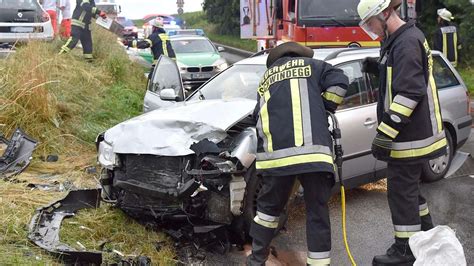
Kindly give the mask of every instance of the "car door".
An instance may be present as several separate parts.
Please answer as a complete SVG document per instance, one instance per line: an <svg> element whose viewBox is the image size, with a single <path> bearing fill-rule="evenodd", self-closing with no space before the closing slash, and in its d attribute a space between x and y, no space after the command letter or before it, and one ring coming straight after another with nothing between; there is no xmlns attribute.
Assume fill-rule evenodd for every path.
<svg viewBox="0 0 474 266"><path fill-rule="evenodd" d="M340 105L336 114L339 122L342 134L342 145L344 152L343 175L344 179L360 184L361 180L355 180L363 176L371 178L374 173L376 161L371 152L371 144L376 132L377 121L376 114L376 105L370 92L365 73L362 72L361 62L358 60L340 64L336 66L343 70L349 79L350 84L345 97L344 102Z"/></svg>
<svg viewBox="0 0 474 266"><path fill-rule="evenodd" d="M175 61L165 56L161 56L158 60L154 69L152 76L147 85L147 89L144 100L144 112L146 112L165 107L170 106L180 101L184 101L184 91L180 73ZM171 90L176 94L172 98Z"/></svg>

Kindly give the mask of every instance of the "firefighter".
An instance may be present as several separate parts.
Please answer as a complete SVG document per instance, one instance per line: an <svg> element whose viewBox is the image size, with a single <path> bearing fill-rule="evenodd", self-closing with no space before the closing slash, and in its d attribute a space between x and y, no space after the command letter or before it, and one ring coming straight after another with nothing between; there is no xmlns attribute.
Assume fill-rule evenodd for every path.
<svg viewBox="0 0 474 266"><path fill-rule="evenodd" d="M168 36L166 32L163 28L163 21L161 17L157 17L157 18L149 22L152 27L152 34L146 39L142 40L124 41L124 43L130 47L138 48L143 49L152 47L151 48L153 55L154 60L152 66L149 76L151 78L156 63L162 54L163 55L175 60L176 56Z"/></svg>
<svg viewBox="0 0 474 266"><path fill-rule="evenodd" d="M458 37L458 30L456 25L450 22L454 18L449 10L445 8L437 10L438 18L438 28L435 33L434 38L434 49L443 52L447 59L451 62L453 66L456 66L458 62L458 49L460 49L460 43Z"/></svg>
<svg viewBox="0 0 474 266"><path fill-rule="evenodd" d="M256 165L257 174L262 176L263 186L257 200L257 212L250 229L250 235L253 239L252 252L247 259L247 265L263 265L269 256L269 246L279 223L279 217L286 204L294 183L297 177L303 187L307 214L307 226L308 264L323 265L330 263L331 239L329 213L327 204L335 179L331 134L329 130L326 110L333 112L342 101L348 86L348 79L342 71L322 61L313 59L313 50L293 42L287 42L271 50L266 63L268 68L258 87L258 102L253 116L258 118L257 125L258 143Z"/></svg>
<svg viewBox="0 0 474 266"><path fill-rule="evenodd" d="M67 53L74 49L80 39L83 49L83 55L85 59L90 61L94 59L92 53L93 52L92 39L90 28L91 19L99 16L106 20L107 16L106 13L96 8L94 0L76 0L76 6L73 12L72 18L72 22L71 37L67 41L62 47L59 54Z"/></svg>
<svg viewBox="0 0 474 266"><path fill-rule="evenodd" d="M447 142L443 125L438 95L435 82L433 78L433 61L431 51L424 35L415 25L414 20L406 23L396 14L397 3L386 0L360 0L358 7L358 12L362 20L360 25L371 36L375 39L379 37L383 38L380 60L367 59L364 63L364 68L369 71L380 70L380 90L377 108L378 124L377 133L372 145L372 152L376 159L388 162L387 175L387 194L394 230L395 243L388 249L386 254L374 257L373 265L411 265L415 260L408 244L409 237L418 231L431 229L433 225L426 201L420 193L419 184L423 166L428 160L436 158L445 154Z"/></svg>

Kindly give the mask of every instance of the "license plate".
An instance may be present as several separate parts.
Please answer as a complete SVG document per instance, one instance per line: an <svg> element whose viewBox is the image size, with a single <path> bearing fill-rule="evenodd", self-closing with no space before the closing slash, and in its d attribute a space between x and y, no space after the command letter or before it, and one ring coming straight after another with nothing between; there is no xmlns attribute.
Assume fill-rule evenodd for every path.
<svg viewBox="0 0 474 266"><path fill-rule="evenodd" d="M203 73L195 73L197 74L192 74L191 77L193 79L207 79L211 77L212 75L213 74Z"/></svg>
<svg viewBox="0 0 474 266"><path fill-rule="evenodd" d="M32 33L34 32L34 28L32 27L11 27L11 32L18 33Z"/></svg>

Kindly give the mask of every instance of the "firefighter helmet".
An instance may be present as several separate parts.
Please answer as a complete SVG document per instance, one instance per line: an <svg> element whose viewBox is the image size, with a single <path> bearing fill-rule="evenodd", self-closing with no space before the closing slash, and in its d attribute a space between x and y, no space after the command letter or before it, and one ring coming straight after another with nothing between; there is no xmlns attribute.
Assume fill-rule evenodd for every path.
<svg viewBox="0 0 474 266"><path fill-rule="evenodd" d="M451 15L453 14L445 8L441 9L438 9L437 12L438 16L442 18L443 20L450 21L455 18Z"/></svg>
<svg viewBox="0 0 474 266"><path fill-rule="evenodd" d="M391 0L361 0L358 5L357 8L358 13L362 21L360 21L365 23L365 22L372 17L376 16L382 13L382 11L389 7L391 3Z"/></svg>
<svg viewBox="0 0 474 266"><path fill-rule="evenodd" d="M155 19L151 20L149 24L153 27L162 28L163 26L163 18L161 17L156 17Z"/></svg>
<svg viewBox="0 0 474 266"><path fill-rule="evenodd" d="M302 45L295 42L286 42L270 50L266 63L268 69L271 65L272 65L280 58L284 56L301 57L305 57L312 58L314 54L314 51L310 48Z"/></svg>

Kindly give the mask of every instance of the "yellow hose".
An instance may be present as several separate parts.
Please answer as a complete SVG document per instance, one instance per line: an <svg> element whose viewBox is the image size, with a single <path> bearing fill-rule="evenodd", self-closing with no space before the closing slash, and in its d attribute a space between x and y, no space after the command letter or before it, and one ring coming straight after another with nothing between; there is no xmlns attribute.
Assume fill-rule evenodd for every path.
<svg viewBox="0 0 474 266"><path fill-rule="evenodd" d="M346 221L345 202L345 190L343 185L341 185L341 195L342 215L342 220L343 238L344 242L346 251L348 256L350 260L352 265L355 266L357 265L350 251L350 250L347 239L346 228Z"/></svg>

